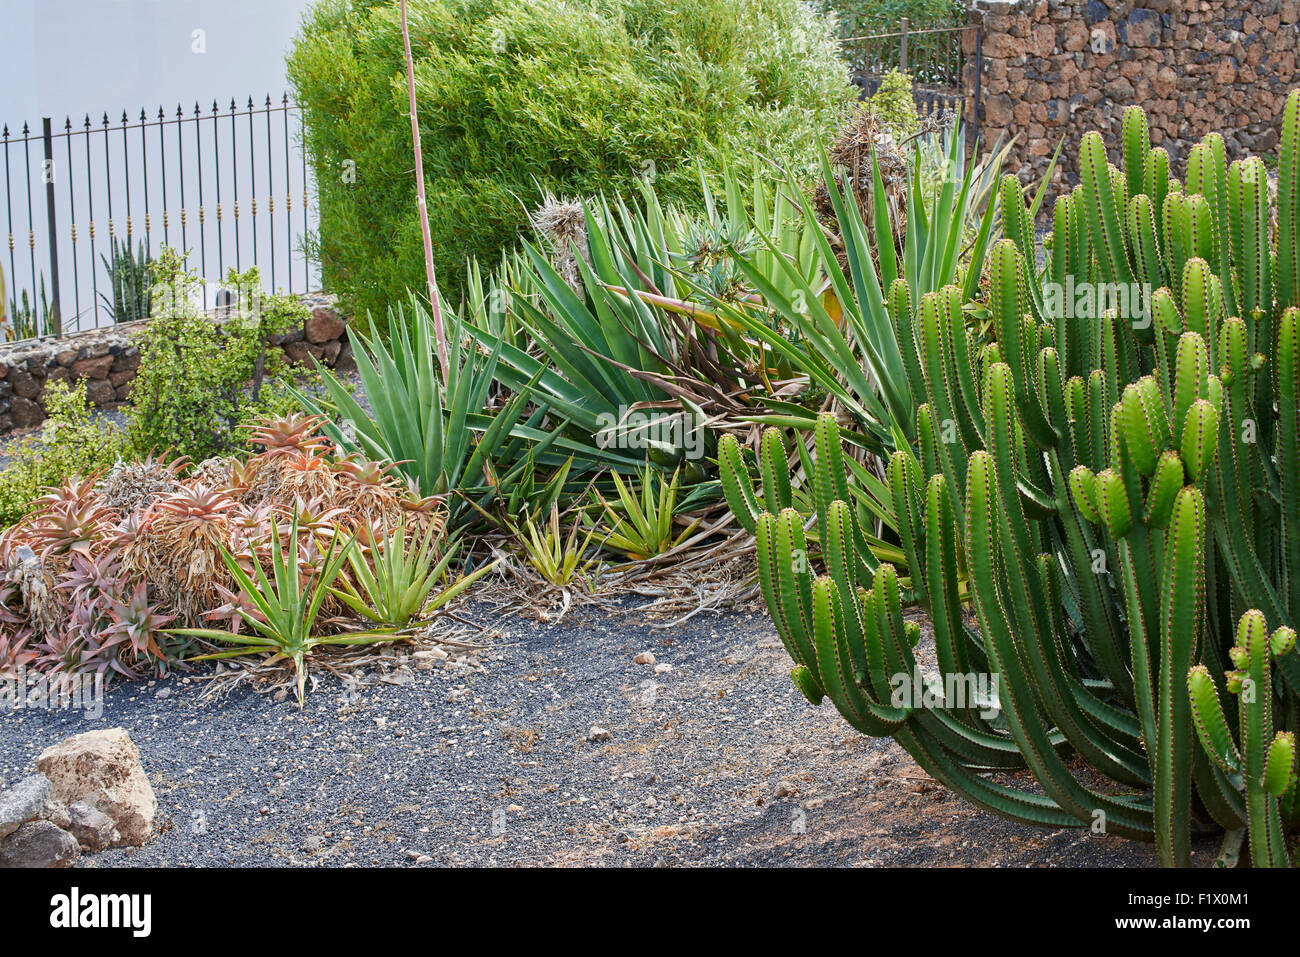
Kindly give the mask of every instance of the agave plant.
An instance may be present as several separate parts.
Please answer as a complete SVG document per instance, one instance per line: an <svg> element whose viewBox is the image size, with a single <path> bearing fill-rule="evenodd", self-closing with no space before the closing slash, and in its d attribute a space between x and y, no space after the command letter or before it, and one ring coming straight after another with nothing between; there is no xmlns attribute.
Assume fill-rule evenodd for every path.
<svg viewBox="0 0 1300 957"><path fill-rule="evenodd" d="M769 307L778 313L786 325L777 328L744 310L719 302L719 310L792 366L811 386L824 391L850 418L869 450L887 455L900 440L913 440L918 400L917 370L907 364L909 352L894 343L896 325L901 336L913 336L919 298L951 284L961 288L963 302L974 298L991 239L996 204L988 202L982 210L976 205L990 170L976 159L965 161L963 138L953 135L947 143L946 174L932 208L927 212L917 163L911 165L900 214L892 212L877 157L870 153L865 172L871 177L871 210L859 206L859 190L852 183L842 184L829 158L823 157L823 183L837 226L846 268L829 270L827 291L812 285L786 259L778 258L789 292L766 280L763 269L749 257L740 257L738 265ZM817 412L791 404L766 421L811 430ZM802 211L822 259L836 262L836 249L817 224L815 209L808 203ZM901 250L892 239L876 242L873 237L892 237L902 235ZM964 235L973 225L974 238L968 244Z"/></svg>
<svg viewBox="0 0 1300 957"><path fill-rule="evenodd" d="M369 548L354 547L346 554L350 571L341 581L341 587L330 589L336 597L363 618L378 626L402 629L423 616L444 606L496 568L498 561L481 566L435 594L434 589L446 583L449 566L459 547L459 542L452 542L438 557L438 547L441 529L430 527L422 537L414 536L408 541L406 524L400 523Z"/></svg>
<svg viewBox="0 0 1300 957"><path fill-rule="evenodd" d="M815 472L821 575L810 565L802 516L783 507L785 478L769 467L759 494L729 442L721 450L724 486L737 517L756 531L763 595L795 665L794 682L815 703L828 696L852 725L867 734L892 736L936 779L995 813L1044 826L1081 826L1156 843L1162 864L1186 865L1194 835L1247 830L1256 863L1286 864L1285 834L1300 825L1300 795L1288 769L1300 699L1300 661L1291 638L1300 609L1300 223L1300 90L1288 98L1280 153L1275 235L1264 167L1256 158L1226 163L1221 137L1212 133L1190 153L1186 183L1173 179L1164 151L1150 148L1144 113L1131 107L1124 116L1123 167L1110 166L1099 134L1086 134L1080 148L1081 185L1056 205L1056 236L1042 284L1033 266L1032 209L1009 183L999 196L1006 237L990 251L988 306L997 342L979 349L963 314L968 295L955 284L915 296L908 277L892 298L917 304L894 312L888 331L917 401L914 436L890 457L886 478L908 580L875 553L855 512L833 418L819 420ZM1060 309L1054 281L1084 285L1148 283L1150 310L1111 306L1081 317ZM937 679L917 666L918 626L902 617L904 601L919 603L933 621ZM1252 703L1234 717L1215 710L1217 697L1248 682ZM1027 768L1037 786L990 777L989 770ZM962 693L977 676L996 677L997 696ZM919 683L922 695L899 694Z"/></svg>
<svg viewBox="0 0 1300 957"><path fill-rule="evenodd" d="M21 524L26 545L44 557L57 557L75 554L89 555L92 545L104 536L107 522L113 511L94 490L96 476L69 477L60 486L33 502L34 510Z"/></svg>
<svg viewBox="0 0 1300 957"><path fill-rule="evenodd" d="M562 531L558 506L552 503L548 522L541 527L531 516L526 520L522 529L512 527L512 532L519 543L530 566L549 584L564 588L583 578L598 560L597 556L587 554L592 541L598 531L595 527L587 528L584 536L581 519L575 519L571 524L567 535Z"/></svg>
<svg viewBox="0 0 1300 957"><path fill-rule="evenodd" d="M592 490L600 505L600 517L592 520L593 527L606 526L601 541L603 547L622 554L632 561L642 561L663 555L684 542L699 525L699 520L690 521L681 531L677 531L679 483L679 473L674 472L670 478L663 477L658 471L648 468L639 474L639 492L631 481L626 483L614 472L610 476L617 494L612 502L605 499L597 489Z"/></svg>
<svg viewBox="0 0 1300 957"><path fill-rule="evenodd" d="M437 541L445 522L440 499L413 495L386 464L332 450L314 418L294 416L257 424L250 436L262 450L245 460L212 458L189 469L187 459L118 462L103 475L73 476L37 500L24 520L0 534L0 665L26 663L41 673L137 676L164 671L196 651L197 638L180 630L226 626L229 632L247 631L247 615L266 620L232 573L227 560L233 556L247 583L293 557L301 582L311 582L348 541L364 549L383 535L373 530L402 526L423 541ZM354 625L353 610L326 588L320 631L334 632ZM414 581L445 583L446 563L431 576L417 553L406 561ZM464 584L456 583L422 605L448 600Z"/></svg>
<svg viewBox="0 0 1300 957"><path fill-rule="evenodd" d="M233 530L243 511L241 504L225 492L198 484L186 485L158 499L143 513L135 533L123 547L123 568L128 580L140 579L151 582L156 599L187 623L197 622L204 611L220 606L222 589L230 584L222 559L222 551L233 542Z"/></svg>
<svg viewBox="0 0 1300 957"><path fill-rule="evenodd" d="M756 169L748 189L733 170L725 172L723 196L716 197L702 178L706 214L701 218L675 207L663 208L652 188L643 184L640 204L591 200L583 204L582 255L569 261L578 281L568 281L543 250L531 244L505 263L486 291L480 275L471 285L474 308L468 330L487 349L501 342L499 380L512 390L530 386L535 396L571 423L570 433L586 440L622 428L630 415L668 420L685 415L710 424L704 436L712 453L710 430L751 414L760 397L781 392L791 375L788 364L748 336L735 320L722 316L711 297L767 315L761 298L735 264L737 250L749 252L753 263L776 288L794 290L787 268L818 288L826 288L825 264L787 184ZM691 467L690 444L701 436L664 428L650 445L650 458L659 468ZM641 464L625 459L607 462L626 474Z"/></svg>
<svg viewBox="0 0 1300 957"><path fill-rule="evenodd" d="M51 331L52 321L52 310L46 289L44 275L39 276L39 291L36 302L32 302L26 289L22 290L20 298L10 298L9 303L8 314L4 322L0 322L0 328L6 339L15 341L42 336Z"/></svg>
<svg viewBox="0 0 1300 957"><path fill-rule="evenodd" d="M493 467L495 462L521 463L530 449L535 457L560 462L559 452L602 459L622 459L574 442L563 434L563 425L546 428L548 406L529 408L532 388L527 382L499 408L487 412L489 397L497 375L500 343L488 355L464 343L460 323L444 310L450 336L449 371L444 381L434 363L432 321L427 310L414 299L409 310L395 309L388 315L388 343L356 333L358 370L373 412L367 412L334 373L320 367L331 405L341 422L325 421L323 431L339 446L396 465L425 496L452 494L446 505L453 528L471 512L470 503L484 509L500 496L518 474L517 469L500 478ZM311 396L295 393L307 412L323 416L323 406ZM350 426L351 436L344 433L342 422Z"/></svg>
<svg viewBox="0 0 1300 957"><path fill-rule="evenodd" d="M250 443L273 455L295 452L310 454L328 451L329 443L320 430L326 421L326 416L294 412L284 416L270 418L242 427L248 430Z"/></svg>
<svg viewBox="0 0 1300 957"><path fill-rule="evenodd" d="M115 323L130 322L150 318L152 306L152 274L153 260L143 240L139 242L137 250L133 252L128 239L112 240L110 252L111 256L101 254L101 259L108 275L110 292L99 294Z"/></svg>

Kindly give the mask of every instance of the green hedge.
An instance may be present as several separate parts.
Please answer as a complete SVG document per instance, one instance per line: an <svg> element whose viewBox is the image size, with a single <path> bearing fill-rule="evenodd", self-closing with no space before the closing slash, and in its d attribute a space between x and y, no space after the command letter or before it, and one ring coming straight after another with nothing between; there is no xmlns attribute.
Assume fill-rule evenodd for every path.
<svg viewBox="0 0 1300 957"><path fill-rule="evenodd" d="M544 192L580 196L626 192L636 178L653 171L660 197L690 202L699 198L697 160L710 169L761 151L795 168L812 168L820 132L832 130L854 96L828 19L793 0L410 0L409 7L430 218L440 283L449 295L458 289L469 257L491 262L515 241ZM356 314L381 313L404 289L424 287L398 4L393 0L322 0L308 16L289 56L289 77L305 114L307 148L319 181L320 229L315 248L327 283Z"/></svg>

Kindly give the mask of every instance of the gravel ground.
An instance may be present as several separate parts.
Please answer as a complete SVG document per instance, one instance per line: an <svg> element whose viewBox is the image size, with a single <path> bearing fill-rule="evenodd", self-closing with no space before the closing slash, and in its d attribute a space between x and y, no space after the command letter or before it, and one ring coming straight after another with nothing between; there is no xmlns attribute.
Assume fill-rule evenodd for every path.
<svg viewBox="0 0 1300 957"><path fill-rule="evenodd" d="M0 786L31 772L40 750L73 733L96 727L124 726L137 744L159 800L158 835L147 847L83 857L83 866L820 865L1148 866L1156 863L1152 848L1115 838L1020 827L977 810L928 778L892 740L874 740L855 734L828 705L812 709L790 685L786 655L761 608L696 618L658 631L627 605L616 612L574 612L554 626L518 618L492 622L499 632L477 656L394 658L392 668L346 682L325 673L300 711L295 703L241 687L223 699L202 699L195 678L114 685L98 721L70 712L11 711L0 718ZM609 732L606 740L588 740L595 725ZM633 661L649 650L660 667ZM1201 847L1203 864L1215 848Z"/></svg>

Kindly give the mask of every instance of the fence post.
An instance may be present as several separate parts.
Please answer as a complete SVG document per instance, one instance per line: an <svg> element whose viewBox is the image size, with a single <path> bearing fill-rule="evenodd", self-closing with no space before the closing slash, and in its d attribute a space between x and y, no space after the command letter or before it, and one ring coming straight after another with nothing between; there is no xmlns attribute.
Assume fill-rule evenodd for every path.
<svg viewBox="0 0 1300 957"><path fill-rule="evenodd" d="M978 137L982 118L982 99L981 95L982 75L982 25L976 24L975 51L974 106L976 133Z"/></svg>
<svg viewBox="0 0 1300 957"><path fill-rule="evenodd" d="M42 121L43 128L44 162L43 172L46 188L47 222L52 294L51 317L52 334L57 337L62 335L59 283L58 250L58 239L56 223L55 192L55 170L52 147L51 117L44 117Z"/></svg>
<svg viewBox="0 0 1300 957"><path fill-rule="evenodd" d="M908 45L909 19L905 16L901 21L900 62L900 72L905 73L908 71Z"/></svg>
<svg viewBox="0 0 1300 957"><path fill-rule="evenodd" d="M974 41L974 74L973 83L972 134L973 140L971 145L972 153L978 140L980 129L982 108L981 97L982 63L982 23L972 15L973 24L975 32Z"/></svg>

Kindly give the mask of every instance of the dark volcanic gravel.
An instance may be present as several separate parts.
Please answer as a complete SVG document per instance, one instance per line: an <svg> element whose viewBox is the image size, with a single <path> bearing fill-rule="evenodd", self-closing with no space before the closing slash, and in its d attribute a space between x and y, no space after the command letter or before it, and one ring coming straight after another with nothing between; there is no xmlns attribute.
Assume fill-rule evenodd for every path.
<svg viewBox="0 0 1300 957"><path fill-rule="evenodd" d="M788 680L788 661L767 617L758 610L697 617L682 625L656 631L631 607L620 613L575 612L554 627L516 618L492 623L505 633L476 658L411 659L348 683L323 672L305 707L242 687L225 698L200 700L200 682L186 678L111 686L102 718L91 721L74 712L9 711L0 716L0 786L16 783L46 746L92 727L125 727L139 748L159 801L158 834L145 848L82 856L82 866L166 865L235 866L264 865L864 865L1147 866L1156 863L1152 848L1119 839L1017 826L973 808L926 777L895 743L854 733L829 706L810 708ZM671 672L632 660L646 650ZM588 741L593 725L608 730L608 740Z"/></svg>

